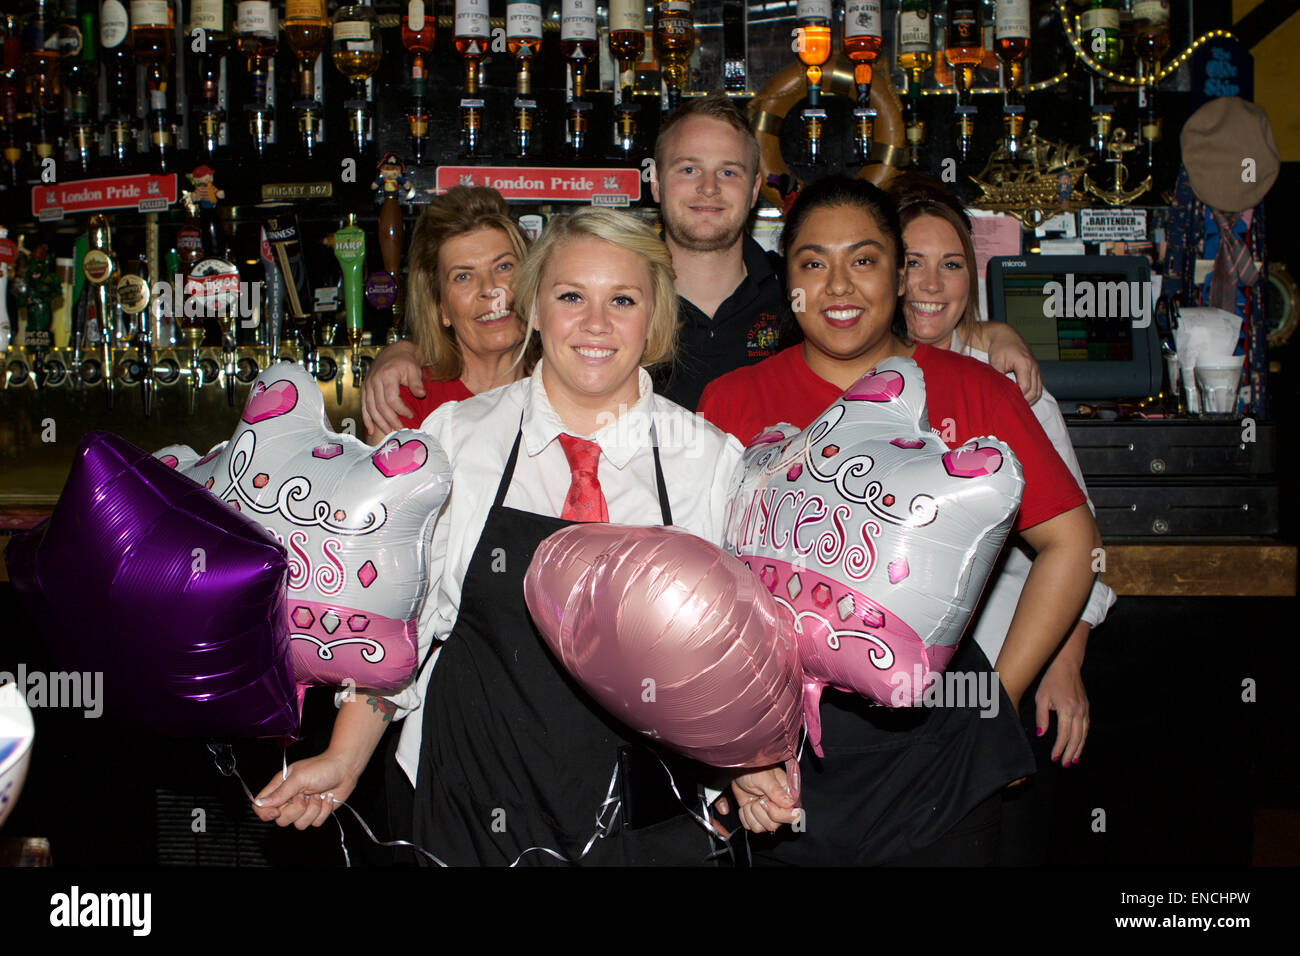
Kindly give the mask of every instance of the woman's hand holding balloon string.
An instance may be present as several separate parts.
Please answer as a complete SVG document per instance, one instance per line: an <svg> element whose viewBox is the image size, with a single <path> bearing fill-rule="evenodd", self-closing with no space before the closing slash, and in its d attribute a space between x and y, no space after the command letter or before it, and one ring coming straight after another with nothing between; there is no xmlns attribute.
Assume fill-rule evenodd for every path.
<svg viewBox="0 0 1300 956"><path fill-rule="evenodd" d="M774 832L783 824L792 824L800 819L801 811L794 807L794 799L790 792L785 772L780 765L743 772L732 778L732 790L739 807L738 814L745 828L753 833ZM726 812L724 797L719 800L720 812Z"/></svg>
<svg viewBox="0 0 1300 956"><path fill-rule="evenodd" d="M280 827L292 825L301 830L322 824L351 794L392 717L393 708L385 697L369 697L364 700L347 700L340 706L329 747L319 756L293 762L284 774L276 776L254 799L254 812L264 821L275 820Z"/></svg>
<svg viewBox="0 0 1300 956"><path fill-rule="evenodd" d="M421 369L418 363L415 345L408 341L400 341L384 348L374 360L362 384L362 413L368 439L372 444L384 435L404 427L397 416L411 416L414 412L401 401L400 388L405 385L416 398L423 398L425 394Z"/></svg>
<svg viewBox="0 0 1300 956"><path fill-rule="evenodd" d="M294 762L283 776L274 778L258 795L253 810L264 821L274 820L281 827L293 825L300 830L323 823L332 813L336 805L345 801L355 787L360 774L351 771L344 756L328 750L318 756Z"/></svg>
<svg viewBox="0 0 1300 956"><path fill-rule="evenodd" d="M1080 620L1046 669L1036 694L1036 724L1039 736L1047 731L1050 710L1057 712L1057 732L1050 758L1054 761L1060 758L1062 767L1077 763L1087 737L1090 723L1089 702L1081 676L1081 666L1091 626Z"/></svg>

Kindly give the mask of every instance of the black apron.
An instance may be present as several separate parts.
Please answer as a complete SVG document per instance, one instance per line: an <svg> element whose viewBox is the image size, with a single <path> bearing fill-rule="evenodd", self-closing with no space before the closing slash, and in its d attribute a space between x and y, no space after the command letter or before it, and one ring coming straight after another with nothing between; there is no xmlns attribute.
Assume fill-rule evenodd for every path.
<svg viewBox="0 0 1300 956"><path fill-rule="evenodd" d="M699 865L711 854L711 839L693 820L683 815L643 829L627 830L607 805L602 819L610 823L610 832L578 860L597 829L597 815L607 803L620 748L627 744L644 746L644 739L612 718L569 676L538 634L523 598L523 578L536 549L547 536L574 523L504 507L520 447L522 431L516 439L464 580L457 620L431 676L425 695L414 813L414 840L449 865L508 865L530 847L547 848L584 865ZM656 443L653 448L658 494L664 525L673 522ZM518 865L565 865L546 852L530 851ZM684 799L694 801L694 782L676 781Z"/></svg>
<svg viewBox="0 0 1300 956"><path fill-rule="evenodd" d="M802 802L807 814L803 834L784 827L775 835L749 836L751 852L769 860L794 865L876 865L910 855L937 842L974 809L1013 780L1034 772L1034 759L1017 713L978 644L966 635L945 670L989 676L998 689L999 707L997 717L982 717L978 707L896 708L869 705L860 696L827 690L821 701L824 758L817 758L807 746L801 759Z"/></svg>

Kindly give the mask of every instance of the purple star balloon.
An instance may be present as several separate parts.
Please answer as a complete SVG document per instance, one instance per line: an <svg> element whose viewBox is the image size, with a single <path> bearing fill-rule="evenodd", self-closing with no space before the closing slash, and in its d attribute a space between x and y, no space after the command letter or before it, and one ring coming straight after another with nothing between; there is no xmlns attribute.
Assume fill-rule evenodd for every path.
<svg viewBox="0 0 1300 956"><path fill-rule="evenodd" d="M31 531L14 537L6 549L9 573L31 618L43 632L61 669L104 673L104 710L160 733L183 736L277 736L295 733L298 722L284 610L286 554L257 523L220 503L201 486L113 434L91 432L84 438L52 517Z"/></svg>

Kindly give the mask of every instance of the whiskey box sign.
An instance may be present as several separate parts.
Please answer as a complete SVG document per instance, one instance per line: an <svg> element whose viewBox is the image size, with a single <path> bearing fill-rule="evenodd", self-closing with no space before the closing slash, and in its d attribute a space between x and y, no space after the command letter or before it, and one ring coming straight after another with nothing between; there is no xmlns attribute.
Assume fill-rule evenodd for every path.
<svg viewBox="0 0 1300 956"><path fill-rule="evenodd" d="M272 183L263 184L261 188L261 196L263 202L300 200L305 199L327 199L333 197L333 186L332 182Z"/></svg>
<svg viewBox="0 0 1300 956"><path fill-rule="evenodd" d="M1079 238L1086 242L1146 240L1147 236L1147 209L1126 207L1107 209L1083 209L1079 211Z"/></svg>
<svg viewBox="0 0 1300 956"><path fill-rule="evenodd" d="M625 207L641 198L640 170L623 168L553 168L531 167L439 166L436 172L436 192L441 194L458 185L495 188L507 200L537 202L581 202L601 206Z"/></svg>
<svg viewBox="0 0 1300 956"><path fill-rule="evenodd" d="M36 186L32 188L32 214L42 221L62 219L66 215L125 208L145 212L164 211L178 199L176 174L140 174L114 177L107 177Z"/></svg>

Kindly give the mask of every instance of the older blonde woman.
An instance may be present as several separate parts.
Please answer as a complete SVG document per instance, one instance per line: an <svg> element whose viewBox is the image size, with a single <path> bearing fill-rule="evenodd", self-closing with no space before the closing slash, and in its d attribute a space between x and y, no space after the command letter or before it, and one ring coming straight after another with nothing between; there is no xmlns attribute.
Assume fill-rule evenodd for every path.
<svg viewBox="0 0 1300 956"><path fill-rule="evenodd" d="M374 439L402 427L417 427L437 407L522 378L531 368L531 361L516 361L524 334L524 322L513 308L512 280L526 253L527 242L500 193L489 188L457 186L430 202L417 221L408 254L407 321L412 353L418 360L407 380L368 375L363 387L363 416L368 434Z"/></svg>
<svg viewBox="0 0 1300 956"><path fill-rule="evenodd" d="M684 816L635 830L606 813L607 835L595 841L597 815L606 808L620 751L639 743L577 688L543 644L524 604L521 581L536 547L548 534L577 521L677 524L709 540L720 540L729 477L742 452L739 443L653 391L646 367L672 359L676 304L670 255L651 229L627 213L585 208L552 223L528 255L515 280L516 305L527 318L527 339L540 338L542 358L529 379L438 409L423 426L441 442L453 465L453 489L431 548L432 591L419 624L422 646L439 648L413 685L398 695L342 704L330 748L318 758L298 762L260 795L259 816L302 827L319 824L350 791L392 713L408 713L396 759L415 786L415 840L451 864L555 864L558 859L606 864L699 864L710 850L708 836Z"/></svg>

